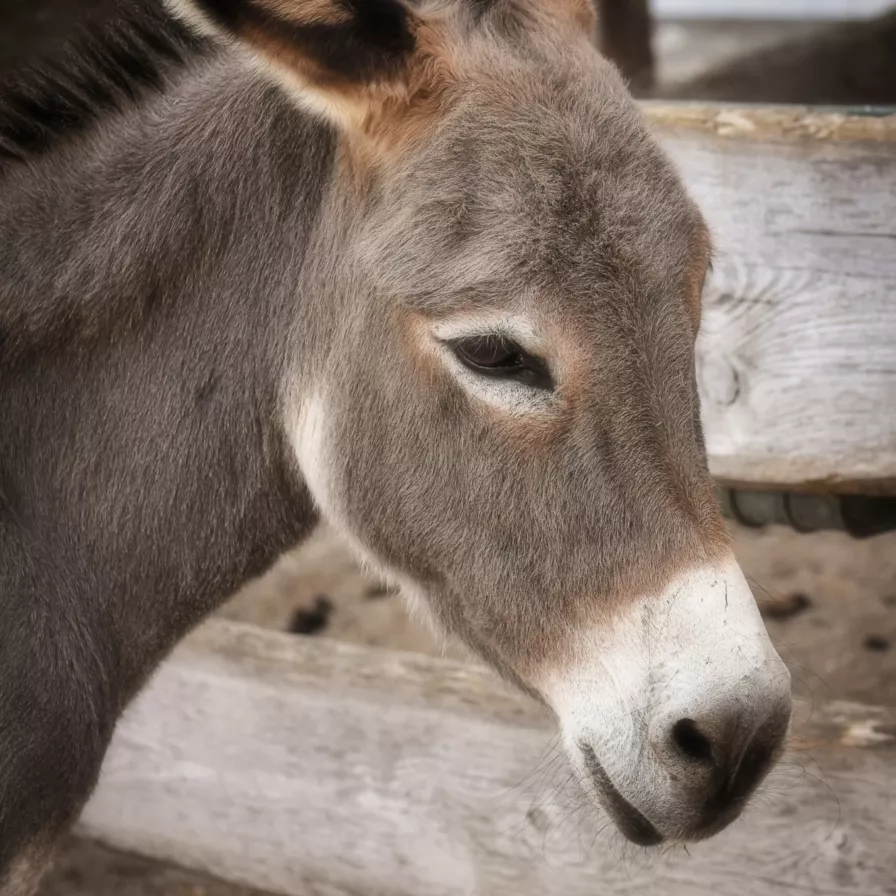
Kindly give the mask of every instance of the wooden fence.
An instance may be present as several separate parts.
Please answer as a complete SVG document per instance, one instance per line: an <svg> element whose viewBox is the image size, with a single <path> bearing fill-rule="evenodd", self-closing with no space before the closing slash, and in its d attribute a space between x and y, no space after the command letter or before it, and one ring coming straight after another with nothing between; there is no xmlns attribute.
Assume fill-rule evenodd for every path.
<svg viewBox="0 0 896 896"><path fill-rule="evenodd" d="M698 365L711 470L720 481L750 486L896 493L896 114L875 115L779 108L645 104L645 108L710 223L718 250L713 281L706 299Z"/></svg>
<svg viewBox="0 0 896 896"><path fill-rule="evenodd" d="M788 762L774 775L747 818L706 844L657 858L620 842L570 789L551 722L526 699L509 692L487 671L454 662L273 633L231 623L213 622L183 644L121 723L97 793L83 816L82 831L109 843L289 896L665 896L886 896L896 888L896 718L891 710L845 704L798 707L797 739Z"/></svg>

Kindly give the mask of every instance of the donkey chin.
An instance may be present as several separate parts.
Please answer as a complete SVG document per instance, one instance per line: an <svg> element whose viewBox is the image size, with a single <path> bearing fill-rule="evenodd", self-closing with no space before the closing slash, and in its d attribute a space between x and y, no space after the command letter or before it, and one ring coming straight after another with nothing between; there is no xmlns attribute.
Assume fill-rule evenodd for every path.
<svg viewBox="0 0 896 896"><path fill-rule="evenodd" d="M574 646L570 666L551 675L540 689L559 717L567 752L583 789L609 814L625 837L642 846L702 840L720 831L736 818L783 752L791 717L790 675L770 641L751 591L734 560L722 566L694 570L672 582L662 593L638 598L606 624L587 632Z"/></svg>

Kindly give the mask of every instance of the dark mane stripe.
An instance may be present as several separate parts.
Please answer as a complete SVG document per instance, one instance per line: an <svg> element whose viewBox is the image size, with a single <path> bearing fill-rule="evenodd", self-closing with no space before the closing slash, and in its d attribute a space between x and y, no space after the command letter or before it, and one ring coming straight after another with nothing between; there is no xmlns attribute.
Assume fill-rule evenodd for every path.
<svg viewBox="0 0 896 896"><path fill-rule="evenodd" d="M185 64L192 57L207 50L208 45L158 8L141 6L138 11L106 23L100 28L86 29L68 41L61 55L36 64L0 85L0 169L46 151L64 137L84 130L105 115L128 107L147 93L161 89L167 72Z"/></svg>

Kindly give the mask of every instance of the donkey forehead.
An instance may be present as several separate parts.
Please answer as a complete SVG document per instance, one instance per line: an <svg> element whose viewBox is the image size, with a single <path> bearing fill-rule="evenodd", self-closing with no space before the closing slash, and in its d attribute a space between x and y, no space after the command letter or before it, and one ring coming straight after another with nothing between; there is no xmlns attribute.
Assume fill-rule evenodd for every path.
<svg viewBox="0 0 896 896"><path fill-rule="evenodd" d="M425 310L448 310L456 303L499 301L533 292L563 295L570 301L625 283L627 291L645 296L664 289L688 267L706 265L705 225L668 162L652 141L638 111L616 75L598 60L580 72L553 71L537 80L538 66L497 72L493 86L475 85L450 113L430 141L401 171L394 194L378 214L369 258L380 260L384 252L394 260L383 273L389 280L388 291Z"/></svg>

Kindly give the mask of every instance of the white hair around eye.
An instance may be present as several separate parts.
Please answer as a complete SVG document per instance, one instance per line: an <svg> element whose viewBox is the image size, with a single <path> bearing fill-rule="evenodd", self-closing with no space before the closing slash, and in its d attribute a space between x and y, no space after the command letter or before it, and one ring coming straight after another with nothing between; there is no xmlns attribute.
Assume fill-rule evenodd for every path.
<svg viewBox="0 0 896 896"><path fill-rule="evenodd" d="M476 371L461 359L458 349L466 340L496 340L517 348L534 359L543 359L546 355L544 341L536 326L528 318L493 314L463 314L435 322L431 328L434 345L444 365L465 391L475 399L504 412L519 416L545 411L553 405L555 397L552 389L529 382L523 377Z"/></svg>

